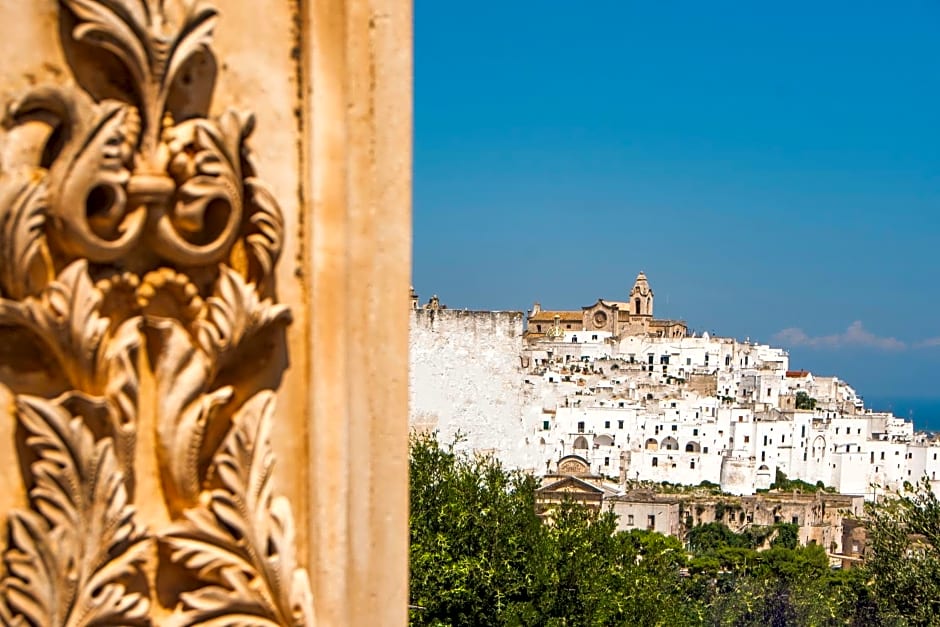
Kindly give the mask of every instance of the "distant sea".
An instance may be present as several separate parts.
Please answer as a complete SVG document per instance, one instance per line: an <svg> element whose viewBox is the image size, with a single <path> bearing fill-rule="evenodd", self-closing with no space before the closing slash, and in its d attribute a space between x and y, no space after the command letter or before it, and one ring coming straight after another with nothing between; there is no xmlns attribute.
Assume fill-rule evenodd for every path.
<svg viewBox="0 0 940 627"><path fill-rule="evenodd" d="M914 421L916 431L925 431L940 432L940 398L894 397L866 397L864 399L866 407L876 411L891 411L895 416Z"/></svg>

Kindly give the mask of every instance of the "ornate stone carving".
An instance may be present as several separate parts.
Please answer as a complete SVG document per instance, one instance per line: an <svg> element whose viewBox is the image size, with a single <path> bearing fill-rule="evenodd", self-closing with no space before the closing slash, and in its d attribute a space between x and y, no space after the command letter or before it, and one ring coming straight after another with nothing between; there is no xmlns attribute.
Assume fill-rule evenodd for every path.
<svg viewBox="0 0 940 627"><path fill-rule="evenodd" d="M311 625L312 615L307 575L296 564L292 516L286 499L273 496L273 457L268 437L284 352L283 328L291 321L288 308L275 302L273 274L284 236L283 218L273 194L258 180L246 143L255 126L251 115L230 111L210 120L193 75L212 62L210 46L217 10L198 0L173 13L162 0L59 0L64 46L79 85L38 87L10 104L4 122L7 161L0 167L0 382L16 397L12 414L0 418L15 421L20 468L28 495L28 509L10 514L0 593L0 625L152 624L159 614L161 624ZM140 494L139 482L152 459L159 493ZM148 499L146 517L133 504Z"/></svg>

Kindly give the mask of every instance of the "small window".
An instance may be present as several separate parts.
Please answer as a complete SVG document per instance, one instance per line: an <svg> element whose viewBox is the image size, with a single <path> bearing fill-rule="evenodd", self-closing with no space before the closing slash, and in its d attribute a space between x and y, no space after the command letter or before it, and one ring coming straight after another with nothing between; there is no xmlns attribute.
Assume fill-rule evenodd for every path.
<svg viewBox="0 0 940 627"><path fill-rule="evenodd" d="M610 421L605 421L604 424L605 429L610 428Z"/></svg>
<svg viewBox="0 0 940 627"><path fill-rule="evenodd" d="M609 457L605 457L604 460L604 465L605 467L609 466Z"/></svg>
<svg viewBox="0 0 940 627"><path fill-rule="evenodd" d="M657 457L653 457L652 460L652 467L658 467L658 459Z"/></svg>
<svg viewBox="0 0 940 627"><path fill-rule="evenodd" d="M623 429L624 427L624 422L623 420L619 420L618 423L618 429Z"/></svg>
<svg viewBox="0 0 940 627"><path fill-rule="evenodd" d="M542 325L536 325L537 327L537 332L541 332L542 331L541 326Z"/></svg>
<svg viewBox="0 0 940 627"><path fill-rule="evenodd" d="M690 469L695 469L695 462L694 460L690 462Z"/></svg>
<svg viewBox="0 0 940 627"><path fill-rule="evenodd" d="M578 433L584 433L585 428L585 424L583 421L579 421L577 425L578 431Z"/></svg>
<svg viewBox="0 0 940 627"><path fill-rule="evenodd" d="M880 454L880 459L883 460L885 459L885 453L883 450Z"/></svg>
<svg viewBox="0 0 940 627"><path fill-rule="evenodd" d="M598 340L598 335L594 334L596 335L592 335L592 340Z"/></svg>
<svg viewBox="0 0 940 627"><path fill-rule="evenodd" d="M548 420L544 420L543 423L543 430L549 430L550 426L550 422Z"/></svg>
<svg viewBox="0 0 940 627"><path fill-rule="evenodd" d="M627 519L627 524L632 527L635 523L634 522L634 515L632 514L628 514Z"/></svg>
<svg viewBox="0 0 940 627"><path fill-rule="evenodd" d="M703 453L706 454L707 454L709 450L707 446L705 447L703 447Z"/></svg>
<svg viewBox="0 0 940 627"><path fill-rule="evenodd" d="M691 365L691 358L687 358L686 361L686 365Z"/></svg>
<svg viewBox="0 0 940 627"><path fill-rule="evenodd" d="M651 514L647 516L648 521L647 526L648 530L654 530L655 528L655 523L656 519L655 515Z"/></svg>
<svg viewBox="0 0 940 627"><path fill-rule="evenodd" d="M744 438L744 443L749 443L750 440L748 435L745 435Z"/></svg>
<svg viewBox="0 0 940 627"><path fill-rule="evenodd" d="M672 424L671 429L673 432L677 431L677 425L673 425Z"/></svg>
<svg viewBox="0 0 940 627"><path fill-rule="evenodd" d="M799 517L797 516L793 516L791 520L792 522L792 524L799 525Z"/></svg>

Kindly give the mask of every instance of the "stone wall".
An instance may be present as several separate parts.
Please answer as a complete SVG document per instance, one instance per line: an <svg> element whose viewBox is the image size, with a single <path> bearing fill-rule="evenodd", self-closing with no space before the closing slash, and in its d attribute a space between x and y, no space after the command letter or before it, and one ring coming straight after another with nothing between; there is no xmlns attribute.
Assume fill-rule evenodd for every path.
<svg viewBox="0 0 940 627"><path fill-rule="evenodd" d="M450 442L459 431L466 436L458 448L496 454L505 464L520 468L535 468L537 447L531 446L532 430L526 428L525 409L528 404L522 364L523 313L519 312L503 312L419 309L411 311L410 364L410 421L413 428L438 432L440 442Z"/></svg>

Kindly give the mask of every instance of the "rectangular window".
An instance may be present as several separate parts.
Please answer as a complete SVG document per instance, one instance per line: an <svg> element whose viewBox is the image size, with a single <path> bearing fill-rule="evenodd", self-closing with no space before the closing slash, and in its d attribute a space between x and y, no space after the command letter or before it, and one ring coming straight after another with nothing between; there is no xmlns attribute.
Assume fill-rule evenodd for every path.
<svg viewBox="0 0 940 627"><path fill-rule="evenodd" d="M695 462L694 460L690 462L690 469L695 469Z"/></svg>
<svg viewBox="0 0 940 627"><path fill-rule="evenodd" d="M604 467L609 466L609 457L605 457L604 460Z"/></svg>
<svg viewBox="0 0 940 627"><path fill-rule="evenodd" d="M707 446L705 447L703 447L703 453L706 454L707 454L709 450Z"/></svg>
<svg viewBox="0 0 940 627"><path fill-rule="evenodd" d="M799 517L797 516L793 516L791 520L792 522L792 524L799 525Z"/></svg>
<svg viewBox="0 0 940 627"><path fill-rule="evenodd" d="M651 514L647 516L648 521L647 522L647 529L653 531L651 530L655 530L655 515Z"/></svg>
<svg viewBox="0 0 940 627"><path fill-rule="evenodd" d="M801 437L805 437L806 433L806 427L804 424L801 429Z"/></svg>
<svg viewBox="0 0 940 627"><path fill-rule="evenodd" d="M605 429L611 428L610 427L610 421L605 421L604 424Z"/></svg>
<svg viewBox="0 0 940 627"><path fill-rule="evenodd" d="M577 425L578 433L584 433L585 428L585 424L583 421L579 421Z"/></svg>
<svg viewBox="0 0 940 627"><path fill-rule="evenodd" d="M544 420L543 423L543 430L549 430L550 426L550 422L548 420Z"/></svg>
<svg viewBox="0 0 940 627"><path fill-rule="evenodd" d="M624 427L624 422L623 420L619 420L618 423L618 429L623 429Z"/></svg>
<svg viewBox="0 0 940 627"><path fill-rule="evenodd" d="M749 443L749 437L750 436L746 435L744 437L744 443Z"/></svg>
<svg viewBox="0 0 940 627"><path fill-rule="evenodd" d="M672 431L677 431L677 425L672 425Z"/></svg>
<svg viewBox="0 0 940 627"><path fill-rule="evenodd" d="M885 453L883 450L880 454L880 459L883 460L885 459Z"/></svg>
<svg viewBox="0 0 940 627"><path fill-rule="evenodd" d="M762 462L766 461L766 451L762 451L761 454L761 460Z"/></svg>
<svg viewBox="0 0 940 627"><path fill-rule="evenodd" d="M691 365L691 358L687 358L686 363L686 365Z"/></svg>
<svg viewBox="0 0 940 627"><path fill-rule="evenodd" d="M693 429L693 436L698 436L699 432L697 428Z"/></svg>
<svg viewBox="0 0 940 627"><path fill-rule="evenodd" d="M653 457L652 460L652 467L658 467L658 459L657 457Z"/></svg>
<svg viewBox="0 0 940 627"><path fill-rule="evenodd" d="M634 521L634 515L629 513L627 518L628 518L627 522L629 526L633 526L635 524Z"/></svg>

